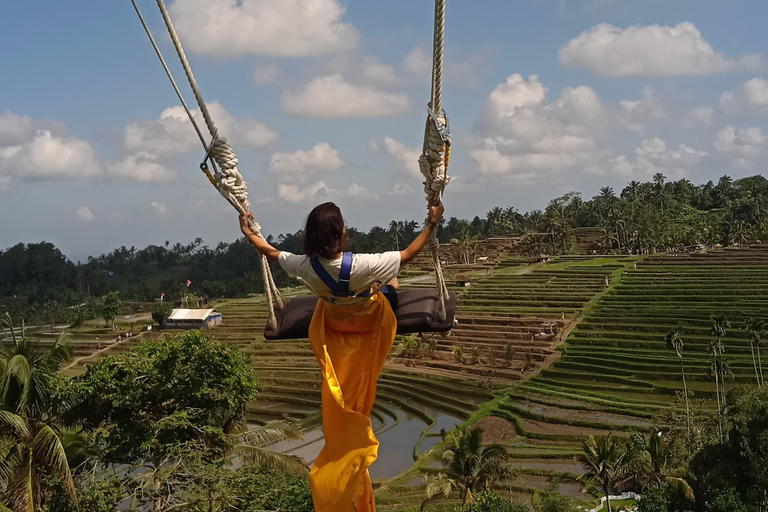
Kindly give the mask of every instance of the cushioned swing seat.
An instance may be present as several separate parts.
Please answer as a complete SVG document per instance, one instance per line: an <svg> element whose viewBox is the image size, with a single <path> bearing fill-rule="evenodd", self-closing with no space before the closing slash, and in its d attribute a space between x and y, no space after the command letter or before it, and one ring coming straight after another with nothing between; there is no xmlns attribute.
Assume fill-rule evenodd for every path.
<svg viewBox="0 0 768 512"><path fill-rule="evenodd" d="M397 291L397 306L394 311L397 318L397 334L408 334L450 331L453 326L457 303L457 295L451 291L446 299L446 317L445 321L440 321L438 313L439 305L437 291L433 289L415 289ZM265 328L264 334L265 338L271 340L308 338L309 327L318 299L314 296L292 298L282 310L276 310L277 328L273 329Z"/></svg>

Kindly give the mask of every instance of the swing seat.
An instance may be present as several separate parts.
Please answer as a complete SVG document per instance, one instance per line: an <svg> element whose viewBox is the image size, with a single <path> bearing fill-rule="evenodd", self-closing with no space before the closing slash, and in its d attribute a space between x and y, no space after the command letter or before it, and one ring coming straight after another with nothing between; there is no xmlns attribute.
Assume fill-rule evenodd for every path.
<svg viewBox="0 0 768 512"><path fill-rule="evenodd" d="M437 291L433 289L414 289L397 291L397 306L394 311L397 318L397 334L411 334L437 332L448 332L453 328L458 299L456 293L450 291L446 299L446 320L440 321L438 313L439 305ZM315 308L319 299L314 296L292 298L282 310L276 310L277 328L273 329L265 328L264 337L269 340L299 339L308 338L308 331Z"/></svg>

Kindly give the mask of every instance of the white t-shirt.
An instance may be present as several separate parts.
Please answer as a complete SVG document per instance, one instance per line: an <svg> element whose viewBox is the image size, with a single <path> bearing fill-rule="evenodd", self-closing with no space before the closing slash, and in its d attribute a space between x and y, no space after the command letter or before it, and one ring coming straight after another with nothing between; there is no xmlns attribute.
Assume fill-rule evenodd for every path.
<svg viewBox="0 0 768 512"><path fill-rule="evenodd" d="M398 250L376 254L354 254L351 271L349 290L357 293L362 292L378 282L387 282L396 277L399 271L402 256ZM312 267L310 258L304 255L297 255L285 251L281 251L278 262L291 278L298 276L304 279L315 292L328 299L332 299L331 291L317 275ZM334 280L338 281L340 275L342 258L330 259L319 258L320 263ZM337 306L353 306L366 302L366 298L349 297L351 298L338 298L333 301Z"/></svg>

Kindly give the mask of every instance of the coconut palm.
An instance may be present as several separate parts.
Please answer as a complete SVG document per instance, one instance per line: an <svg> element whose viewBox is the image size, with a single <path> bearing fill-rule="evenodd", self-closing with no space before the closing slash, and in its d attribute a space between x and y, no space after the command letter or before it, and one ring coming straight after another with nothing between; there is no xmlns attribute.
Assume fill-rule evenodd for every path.
<svg viewBox="0 0 768 512"><path fill-rule="evenodd" d="M660 489L665 485L669 485L675 488L688 499L694 499L693 490L683 477L678 476L682 471L680 467L676 467L675 459L670 446L660 431L654 429L648 438L641 434L634 434L631 439L628 457L627 467L629 475L626 481L632 480L644 490L649 489Z"/></svg>
<svg viewBox="0 0 768 512"><path fill-rule="evenodd" d="M72 352L64 334L58 336L49 350L43 351L27 338L23 323L18 333L14 328L10 315L6 314L4 322L10 331L13 345L8 353L0 353L0 496L11 512L33 512L42 508L50 476L57 479L72 500L76 502L76 492L62 437L62 429L56 420L57 408L61 405L55 397L55 387L61 365L71 358Z"/></svg>
<svg viewBox="0 0 768 512"><path fill-rule="evenodd" d="M511 471L507 464L508 454L502 445L494 444L483 446L482 441L482 430L478 428L459 427L452 435L453 446L444 452L442 459L445 468L443 472L443 487L445 488L445 481L450 482L451 487L459 491L462 503L461 511L465 510L466 506L471 503L475 492L486 488L494 482L512 476Z"/></svg>
<svg viewBox="0 0 768 512"><path fill-rule="evenodd" d="M691 430L691 421L689 399L685 374L685 370L683 362L683 353L684 343L682 337L683 332L681 327L671 330L666 337L667 348L675 351L680 363L682 380L684 388L684 392L686 411L686 422L688 439L690 440Z"/></svg>
<svg viewBox="0 0 768 512"><path fill-rule="evenodd" d="M759 319L750 318L745 320L742 326L742 330L746 332L750 339L750 345L752 354L752 358L757 380L757 384L760 388L764 384L761 365L758 368L759 352L759 347L762 337L766 330L766 325L764 321ZM757 348L758 353L758 357L756 360L755 352Z"/></svg>
<svg viewBox="0 0 768 512"><path fill-rule="evenodd" d="M731 325L726 315L722 314L711 315L710 319L712 323L711 332L716 338L715 344L711 347L710 352L713 356L714 365L717 374L719 374L719 378L715 377L719 382L719 389L721 405L722 408L727 407L726 398L725 373L725 368L723 359L725 350L721 340L727 335L727 330Z"/></svg>
<svg viewBox="0 0 768 512"><path fill-rule="evenodd" d="M626 450L609 435L596 438L592 436L586 441L582 441L583 453L577 457L584 470L584 474L579 479L597 480L601 484L606 497L606 501L608 512L612 511L610 500L610 491L625 475L628 469L626 458Z"/></svg>

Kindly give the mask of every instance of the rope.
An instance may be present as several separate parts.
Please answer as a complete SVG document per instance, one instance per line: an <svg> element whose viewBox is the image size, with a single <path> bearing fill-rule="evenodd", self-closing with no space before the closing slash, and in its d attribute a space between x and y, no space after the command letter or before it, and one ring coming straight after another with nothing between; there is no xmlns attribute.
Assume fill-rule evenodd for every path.
<svg viewBox="0 0 768 512"><path fill-rule="evenodd" d="M442 109L442 87L444 58L445 12L446 0L436 0L433 45L433 62L431 92L431 100L427 108L428 112L422 154L419 159L420 170L425 178L424 189L429 206L441 204L445 188L450 180L447 171L450 155L450 136L447 116ZM448 294L439 255L439 242L437 238L437 227L432 232L429 242L429 248L434 266L439 304L439 314L442 321L446 319L445 301Z"/></svg>
<svg viewBox="0 0 768 512"><path fill-rule="evenodd" d="M212 158L214 173L212 182L220 192L241 215L251 210L248 196L247 185L237 167L239 161L226 138L218 136L218 131L203 99L191 68L163 0L157 0L157 3L186 75L213 141L209 148L202 133L190 111L135 1L131 0L143 26L176 92L202 143ZM262 255L260 259L263 280L269 308L268 326L272 329L278 327L274 308L283 309L284 305L282 298L275 284L266 256ZM254 221L249 221L249 227L256 235L263 238L260 225Z"/></svg>

